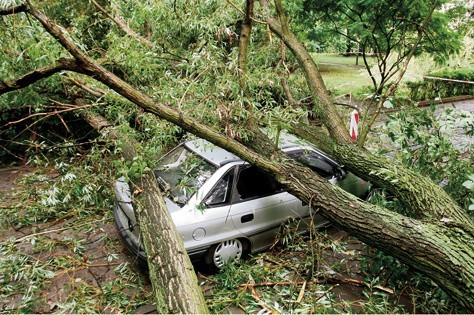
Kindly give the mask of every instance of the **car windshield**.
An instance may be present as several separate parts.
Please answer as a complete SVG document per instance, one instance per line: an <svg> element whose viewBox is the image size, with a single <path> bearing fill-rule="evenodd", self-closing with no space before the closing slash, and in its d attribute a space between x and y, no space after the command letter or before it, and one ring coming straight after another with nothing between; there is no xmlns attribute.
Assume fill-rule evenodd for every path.
<svg viewBox="0 0 474 315"><path fill-rule="evenodd" d="M178 205L183 206L189 199L204 183L215 171L216 167L182 145L176 148L165 156L160 162L160 166L154 171L161 189Z"/></svg>

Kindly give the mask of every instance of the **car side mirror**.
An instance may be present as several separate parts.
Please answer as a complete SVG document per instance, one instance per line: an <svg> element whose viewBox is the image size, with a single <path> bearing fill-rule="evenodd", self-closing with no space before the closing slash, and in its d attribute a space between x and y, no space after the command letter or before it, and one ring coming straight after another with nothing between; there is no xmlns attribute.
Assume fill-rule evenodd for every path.
<svg viewBox="0 0 474 315"><path fill-rule="evenodd" d="M339 180L343 180L347 175L347 171L342 167L344 166L336 166L334 170L334 176Z"/></svg>

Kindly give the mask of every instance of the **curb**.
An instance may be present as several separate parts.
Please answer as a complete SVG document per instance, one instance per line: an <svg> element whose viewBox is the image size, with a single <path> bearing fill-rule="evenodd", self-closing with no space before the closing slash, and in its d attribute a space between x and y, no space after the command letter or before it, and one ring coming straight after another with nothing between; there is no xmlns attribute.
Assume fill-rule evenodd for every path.
<svg viewBox="0 0 474 315"><path fill-rule="evenodd" d="M474 95L462 95L464 96L459 96L449 97L437 100L430 100L420 101L417 103L417 107L424 107L429 106L433 104L441 104L453 102L462 101L467 100L474 99Z"/></svg>

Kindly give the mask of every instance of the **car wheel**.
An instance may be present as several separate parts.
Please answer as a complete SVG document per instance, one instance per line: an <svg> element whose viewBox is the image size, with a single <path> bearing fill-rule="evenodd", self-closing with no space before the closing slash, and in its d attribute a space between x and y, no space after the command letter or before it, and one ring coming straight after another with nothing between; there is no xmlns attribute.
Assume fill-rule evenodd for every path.
<svg viewBox="0 0 474 315"><path fill-rule="evenodd" d="M231 239L212 246L206 253L204 259L204 263L209 271L216 271L224 266L227 261L231 260L240 259L244 253L244 247L241 241L237 239Z"/></svg>

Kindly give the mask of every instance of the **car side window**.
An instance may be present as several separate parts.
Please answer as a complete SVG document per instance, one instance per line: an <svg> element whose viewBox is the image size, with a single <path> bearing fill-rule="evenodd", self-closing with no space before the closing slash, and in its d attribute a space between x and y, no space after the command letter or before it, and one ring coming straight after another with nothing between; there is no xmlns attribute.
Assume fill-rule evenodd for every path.
<svg viewBox="0 0 474 315"><path fill-rule="evenodd" d="M303 150L292 152L287 155L293 158L312 169L313 171L317 173L321 176L325 178L330 178L334 175L334 171L333 167L323 156L316 152Z"/></svg>
<svg viewBox="0 0 474 315"><path fill-rule="evenodd" d="M232 195L232 189L234 174L234 169L231 169L217 182L208 195L205 200L204 204L210 207L219 206L224 204L229 203Z"/></svg>
<svg viewBox="0 0 474 315"><path fill-rule="evenodd" d="M236 187L237 191L238 199L244 200L271 195L282 191L281 185L272 178L266 173L254 166L243 166L239 171L238 181Z"/></svg>

